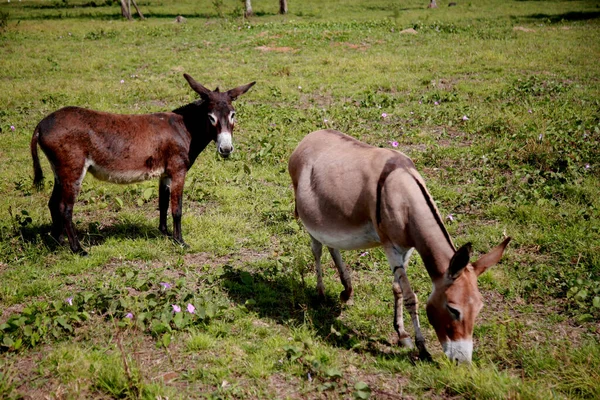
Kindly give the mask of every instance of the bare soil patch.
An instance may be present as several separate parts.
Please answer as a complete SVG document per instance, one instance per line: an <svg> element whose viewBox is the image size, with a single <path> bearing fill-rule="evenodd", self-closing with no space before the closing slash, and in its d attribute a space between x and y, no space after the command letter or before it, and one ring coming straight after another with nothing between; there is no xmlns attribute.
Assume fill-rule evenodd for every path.
<svg viewBox="0 0 600 400"><path fill-rule="evenodd" d="M255 47L255 49L263 52L277 52L284 53L291 52L295 53L299 51L298 49L295 49L291 47L276 47L264 46L265 45L261 46Z"/></svg>

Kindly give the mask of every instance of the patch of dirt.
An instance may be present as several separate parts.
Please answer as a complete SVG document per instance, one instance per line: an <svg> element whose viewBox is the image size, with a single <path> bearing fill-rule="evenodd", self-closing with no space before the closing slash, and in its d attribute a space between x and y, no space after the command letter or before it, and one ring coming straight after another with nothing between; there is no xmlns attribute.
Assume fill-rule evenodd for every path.
<svg viewBox="0 0 600 400"><path fill-rule="evenodd" d="M342 42L340 43L335 43L334 46L342 46L350 49L362 51L366 51L371 46L365 43L357 44L346 42Z"/></svg>
<svg viewBox="0 0 600 400"><path fill-rule="evenodd" d="M263 52L279 52L286 53L290 52L295 53L299 51L298 49L295 49L291 47L274 47L264 46L265 45L261 46L255 47L255 49Z"/></svg>
<svg viewBox="0 0 600 400"><path fill-rule="evenodd" d="M528 28L521 26L515 26L514 28L513 26L513 31L530 32L537 32L534 29Z"/></svg>
<svg viewBox="0 0 600 400"><path fill-rule="evenodd" d="M25 305L21 304L14 304L2 310L0 317L0 324L5 323L12 314L18 313L22 312L25 307Z"/></svg>
<svg viewBox="0 0 600 400"><path fill-rule="evenodd" d="M452 79L446 79L442 78L440 79L435 79L431 81L431 83L432 87L440 89L447 91L451 91L454 87L456 83L456 80Z"/></svg>
<svg viewBox="0 0 600 400"><path fill-rule="evenodd" d="M409 29L405 29L399 32L401 34L408 34L415 35L419 33L413 28L407 28Z"/></svg>

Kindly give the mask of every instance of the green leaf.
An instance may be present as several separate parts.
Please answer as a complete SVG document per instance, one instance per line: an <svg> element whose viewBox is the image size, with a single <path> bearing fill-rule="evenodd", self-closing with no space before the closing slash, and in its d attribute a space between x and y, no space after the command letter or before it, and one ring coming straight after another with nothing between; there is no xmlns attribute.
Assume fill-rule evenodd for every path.
<svg viewBox="0 0 600 400"><path fill-rule="evenodd" d="M242 271L240 274L240 278L243 284L248 285L248 286L252 285L254 280L251 274L245 271Z"/></svg>
<svg viewBox="0 0 600 400"><path fill-rule="evenodd" d="M180 313L176 313L173 319L173 322L178 329L181 329L183 325L183 312L178 312Z"/></svg>
<svg viewBox="0 0 600 400"><path fill-rule="evenodd" d="M162 344L165 348L169 346L171 342L171 334L167 332L162 335L161 342Z"/></svg>
<svg viewBox="0 0 600 400"><path fill-rule="evenodd" d="M593 307L598 308L600 308L600 296L595 296L592 302Z"/></svg>
<svg viewBox="0 0 600 400"><path fill-rule="evenodd" d="M150 200L151 196L152 196L153 190L152 188L148 188L144 190L143 195L144 200L146 201Z"/></svg>
<svg viewBox="0 0 600 400"><path fill-rule="evenodd" d="M73 329L72 326L67 322L64 316L61 316L56 319L56 322L65 329L69 331L70 333Z"/></svg>
<svg viewBox="0 0 600 400"><path fill-rule="evenodd" d="M6 335L5 335L3 339L3 345L10 348L11 347L13 346L14 342L12 338L10 336Z"/></svg>
<svg viewBox="0 0 600 400"><path fill-rule="evenodd" d="M119 208L123 208L124 202L123 204L123 200L119 197L115 197L115 200L119 207Z"/></svg>
<svg viewBox="0 0 600 400"><path fill-rule="evenodd" d="M585 289L581 289L575 296L575 300L583 301L587 298L588 294L588 291Z"/></svg>
<svg viewBox="0 0 600 400"><path fill-rule="evenodd" d="M249 175L251 174L251 170L250 166L249 166L246 164L244 164L243 168L245 173Z"/></svg>
<svg viewBox="0 0 600 400"><path fill-rule="evenodd" d="M329 367L326 371L325 369L325 375L330 378L342 378L342 375L341 371L336 368L332 368L334 367L330 368Z"/></svg>
<svg viewBox="0 0 600 400"><path fill-rule="evenodd" d="M369 399L371 394L371 390L369 386L364 382L360 381L355 384L355 389L354 396L359 399Z"/></svg>

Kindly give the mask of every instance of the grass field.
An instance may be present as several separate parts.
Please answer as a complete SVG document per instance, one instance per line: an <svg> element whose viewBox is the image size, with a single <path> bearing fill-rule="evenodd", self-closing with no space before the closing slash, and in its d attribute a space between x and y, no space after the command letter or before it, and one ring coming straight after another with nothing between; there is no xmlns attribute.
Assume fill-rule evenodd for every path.
<svg viewBox="0 0 600 400"><path fill-rule="evenodd" d="M458 1L454 8L439 0L439 9L427 9L427 0L289 1L289 15L280 16L276 0L253 0L254 17L242 19L242 2L231 0L138 1L146 20L124 21L116 1L53 0L14 0L0 3L0 365L0 398L216 398L473 398L600 398L600 5L595 1ZM421 303L420 318L435 363L414 362L414 352L397 347L392 324L391 274L382 250L343 252L356 285L354 306L342 306L337 297L342 287L330 259L324 259L327 302L319 305L308 235L293 217L293 198L286 159L305 134L324 127L335 128L375 146L388 147L396 140L425 178L457 246L471 241L477 257L508 236L514 237L502 261L478 280L486 304L476 324L473 366L454 366L447 362L423 309L432 284L418 255L412 258L408 275ZM46 115L62 106L75 105L111 112L138 113L169 111L196 99L182 75L185 71L207 87L231 88L256 80L257 84L237 101L236 153L227 160L220 159L211 144L189 172L185 188L183 234L190 248L181 248L158 232L157 181L121 186L86 178L73 216L88 257L81 257L51 240L48 203L53 175L44 156L45 190L34 192L29 144L36 124Z"/></svg>

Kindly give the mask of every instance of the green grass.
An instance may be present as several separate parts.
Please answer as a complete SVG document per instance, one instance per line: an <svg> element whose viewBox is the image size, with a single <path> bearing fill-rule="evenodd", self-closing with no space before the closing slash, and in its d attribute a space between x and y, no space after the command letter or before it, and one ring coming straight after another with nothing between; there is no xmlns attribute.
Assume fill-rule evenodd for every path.
<svg viewBox="0 0 600 400"><path fill-rule="evenodd" d="M0 323L22 321L0 346L0 398L48 396L59 398L356 398L369 395L373 398L600 398L600 146L600 9L595 1L477 1L429 10L423 0L290 1L288 15L280 16L277 1L253 1L255 17L243 20L240 1L184 1L138 2L147 20L123 21L116 2L22 0L0 3L0 249ZM457 367L447 363L422 308L421 324L437 364L414 363L412 353L393 344L391 276L382 250L342 254L353 271L356 301L350 308L338 302L341 286L334 267L324 270L327 302L318 305L308 235L294 219L287 158L304 135L323 126L338 129L371 144L388 148L392 140L415 161L441 211L457 245L471 241L477 254L486 252L506 234L514 237L501 263L479 279L486 305L476 323L473 367ZM236 151L229 160L220 159L210 145L187 175L182 232L190 248L183 250L158 233L157 182L122 186L86 179L73 215L88 257L80 258L51 240L48 204L52 184L50 166L42 156L47 188L38 193L32 189L29 144L34 127L47 114L63 106L76 105L112 112L139 113L171 110L195 98L182 76L185 71L207 87L230 88L256 80L257 84L237 101ZM422 305L432 285L418 255L407 272ZM195 319L175 322L170 309L172 303L196 305ZM187 18L184 24L174 22L177 14ZM164 292L161 281L173 286ZM418 34L401 33L412 27Z"/></svg>

